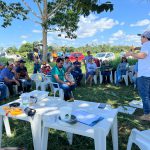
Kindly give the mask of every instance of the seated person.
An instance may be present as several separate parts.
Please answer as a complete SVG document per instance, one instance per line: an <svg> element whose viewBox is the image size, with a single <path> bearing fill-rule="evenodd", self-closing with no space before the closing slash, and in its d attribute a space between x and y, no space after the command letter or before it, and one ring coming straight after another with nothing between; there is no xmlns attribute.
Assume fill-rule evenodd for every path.
<svg viewBox="0 0 150 150"><path fill-rule="evenodd" d="M72 64L69 59L69 57L65 57L65 61L63 67L67 70L68 67L72 66Z"/></svg>
<svg viewBox="0 0 150 150"><path fill-rule="evenodd" d="M110 83L110 77L112 69L112 67L109 62L108 60L104 60L102 64L100 69L101 73L101 74L103 77L103 83Z"/></svg>
<svg viewBox="0 0 150 150"><path fill-rule="evenodd" d="M93 60L98 68L99 67L101 66L101 61L97 58L93 58Z"/></svg>
<svg viewBox="0 0 150 150"><path fill-rule="evenodd" d="M7 95L7 86L5 84L1 84L0 82L0 101L3 100L5 100Z"/></svg>
<svg viewBox="0 0 150 150"><path fill-rule="evenodd" d="M96 65L93 61L92 57L91 60L90 58L88 64L87 62L86 71L87 69L86 78L86 82L90 81L88 82L90 82L90 86L92 86L92 84L93 78L96 73L97 66Z"/></svg>
<svg viewBox="0 0 150 150"><path fill-rule="evenodd" d="M33 72L34 74L38 72L41 72L40 68L41 70L41 64L40 64L38 59L35 59L34 64L34 71Z"/></svg>
<svg viewBox="0 0 150 150"><path fill-rule="evenodd" d="M15 59L14 66L14 70L16 70L18 66L19 68L20 64L20 60L18 58L16 61Z"/></svg>
<svg viewBox="0 0 150 150"><path fill-rule="evenodd" d="M73 76L75 80L77 85L80 85L81 79L82 81L83 76L81 68L81 62L78 61L78 57L76 57L76 61L74 62L73 63L74 68L72 72L71 73Z"/></svg>
<svg viewBox="0 0 150 150"><path fill-rule="evenodd" d="M21 82L17 80L17 74L15 70L13 70L14 66L14 63L10 61L7 62L7 67L2 70L0 74L0 82L4 82L5 84L5 86L6 84L9 90L10 94L10 95L14 95L13 86L14 85L18 85L18 92L21 92L22 91L22 87L20 83Z"/></svg>
<svg viewBox="0 0 150 150"><path fill-rule="evenodd" d="M121 83L122 77L122 75L126 75L126 71L128 70L129 65L126 57L122 57L121 62L118 66L116 72L116 84L118 85L120 81Z"/></svg>
<svg viewBox="0 0 150 150"><path fill-rule="evenodd" d="M25 91L30 91L30 90L32 83L27 71L27 69L24 64L26 62L24 60L20 60L20 66L16 68L16 73L17 71L18 78L21 82L23 87L24 87L24 91L27 92Z"/></svg>
<svg viewBox="0 0 150 150"><path fill-rule="evenodd" d="M56 61L56 65L52 68L52 73L51 71L52 77L52 82L58 83L61 89L62 88L64 91L64 98L65 100L69 100L73 98L71 92L74 88L75 90L75 85L72 85L70 82L66 81L65 80L65 70L63 66L64 61L63 60L62 58L58 58Z"/></svg>
<svg viewBox="0 0 150 150"><path fill-rule="evenodd" d="M50 75L51 73L51 66L45 62L43 62L43 64L41 66L41 72L46 75Z"/></svg>

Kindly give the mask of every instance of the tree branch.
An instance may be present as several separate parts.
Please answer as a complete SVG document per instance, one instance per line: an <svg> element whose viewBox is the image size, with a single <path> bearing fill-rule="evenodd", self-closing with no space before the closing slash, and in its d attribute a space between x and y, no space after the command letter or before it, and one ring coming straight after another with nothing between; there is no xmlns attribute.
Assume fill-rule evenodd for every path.
<svg viewBox="0 0 150 150"><path fill-rule="evenodd" d="M40 16L35 13L32 9L25 1L26 0L21 0L24 4L34 16L40 19L42 19Z"/></svg>
<svg viewBox="0 0 150 150"><path fill-rule="evenodd" d="M50 11L52 12L48 14L48 19L51 19L54 15L56 12L62 5L66 0L64 0L56 6L54 10Z"/></svg>
<svg viewBox="0 0 150 150"><path fill-rule="evenodd" d="M39 25L43 24L29 17L26 18L37 24L41 24Z"/></svg>
<svg viewBox="0 0 150 150"><path fill-rule="evenodd" d="M42 10L40 6L40 3L36 0L35 1L36 3L42 16L43 16L43 14Z"/></svg>

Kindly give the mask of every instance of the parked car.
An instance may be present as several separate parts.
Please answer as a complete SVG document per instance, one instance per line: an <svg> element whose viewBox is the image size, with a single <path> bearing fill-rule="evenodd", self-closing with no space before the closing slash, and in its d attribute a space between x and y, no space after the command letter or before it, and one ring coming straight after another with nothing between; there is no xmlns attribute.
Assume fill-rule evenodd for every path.
<svg viewBox="0 0 150 150"><path fill-rule="evenodd" d="M96 58L97 58L102 61L107 60L111 60L115 59L115 54L111 52L100 52L102 53L97 53L95 57Z"/></svg>
<svg viewBox="0 0 150 150"><path fill-rule="evenodd" d="M70 61L73 62L77 59L75 58L78 57L78 59L80 62L84 59L84 55L80 52L72 52L69 57Z"/></svg>
<svg viewBox="0 0 150 150"><path fill-rule="evenodd" d="M18 60L22 58L20 55L16 54L8 54L7 52L3 52L5 53L1 54L1 57L6 57L4 58L11 59Z"/></svg>

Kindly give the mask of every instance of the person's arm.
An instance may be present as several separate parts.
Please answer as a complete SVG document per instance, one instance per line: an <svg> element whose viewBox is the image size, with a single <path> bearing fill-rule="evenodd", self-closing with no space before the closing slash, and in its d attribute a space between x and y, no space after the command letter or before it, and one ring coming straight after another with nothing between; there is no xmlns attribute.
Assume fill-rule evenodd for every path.
<svg viewBox="0 0 150 150"><path fill-rule="evenodd" d="M71 82L70 77L69 79L66 71L65 75L65 79L69 82L71 83L72 81Z"/></svg>
<svg viewBox="0 0 150 150"><path fill-rule="evenodd" d="M130 51L131 52L127 52L125 55L126 57L131 56L137 59L143 59L148 55L144 52L134 53Z"/></svg>
<svg viewBox="0 0 150 150"><path fill-rule="evenodd" d="M56 75L58 74L54 75L55 80L56 78L57 83L65 84L67 83L59 79L58 75Z"/></svg>
<svg viewBox="0 0 150 150"><path fill-rule="evenodd" d="M10 79L6 77L4 77L4 81L8 83L12 83L15 82L19 87L20 83L14 78L15 79Z"/></svg>

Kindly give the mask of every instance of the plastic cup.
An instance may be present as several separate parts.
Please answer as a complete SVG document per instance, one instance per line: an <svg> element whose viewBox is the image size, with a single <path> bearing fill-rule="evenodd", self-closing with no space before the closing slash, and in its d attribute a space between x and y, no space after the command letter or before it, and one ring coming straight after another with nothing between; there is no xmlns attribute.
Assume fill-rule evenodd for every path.
<svg viewBox="0 0 150 150"><path fill-rule="evenodd" d="M63 106L65 107L61 107L60 110L60 116L61 120L65 121L69 121L71 119L72 107L71 107Z"/></svg>

